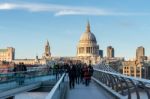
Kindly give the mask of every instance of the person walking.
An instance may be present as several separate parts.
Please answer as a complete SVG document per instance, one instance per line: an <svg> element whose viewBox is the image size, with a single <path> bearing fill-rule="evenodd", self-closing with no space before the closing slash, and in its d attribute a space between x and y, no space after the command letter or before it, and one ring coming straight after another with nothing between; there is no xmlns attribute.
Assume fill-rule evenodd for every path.
<svg viewBox="0 0 150 99"><path fill-rule="evenodd" d="M88 86L89 85L89 81L90 77L89 70L86 64L85 64L83 69L84 75L85 85Z"/></svg>
<svg viewBox="0 0 150 99"><path fill-rule="evenodd" d="M76 67L76 83L79 84L80 80L81 71L81 67L80 64L77 64Z"/></svg>
<svg viewBox="0 0 150 99"><path fill-rule="evenodd" d="M22 64L19 66L21 66L21 70L19 71L23 72L20 74L22 74L21 78L22 80L21 81L21 85L24 84L26 72L27 70L26 64L25 66L24 63L20 63Z"/></svg>
<svg viewBox="0 0 150 99"><path fill-rule="evenodd" d="M68 74L69 76L69 85L70 89L74 88L75 86L75 80L76 72L75 67L72 63L72 61L69 66Z"/></svg>
<svg viewBox="0 0 150 99"><path fill-rule="evenodd" d="M57 81L59 78L59 64L58 63L54 65L54 73Z"/></svg>
<svg viewBox="0 0 150 99"><path fill-rule="evenodd" d="M91 82L91 78L93 75L93 70L94 72L92 65L90 63L88 68L89 72L89 84Z"/></svg>
<svg viewBox="0 0 150 99"><path fill-rule="evenodd" d="M80 73L80 82L84 84L84 65L86 64L81 64Z"/></svg>

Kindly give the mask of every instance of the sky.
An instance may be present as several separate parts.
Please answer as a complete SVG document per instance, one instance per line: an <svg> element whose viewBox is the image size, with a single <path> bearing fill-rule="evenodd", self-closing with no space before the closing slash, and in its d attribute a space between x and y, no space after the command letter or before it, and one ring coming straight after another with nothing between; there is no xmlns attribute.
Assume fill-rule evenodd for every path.
<svg viewBox="0 0 150 99"><path fill-rule="evenodd" d="M100 47L100 49L104 50L104 56L106 56L106 48L110 45L114 47L115 51L115 57L124 57L130 59L135 57L135 52L137 47L141 46L145 47L145 54L150 57L150 45L149 47L150 39L150 8L149 3L150 5L150 0L0 0L0 48L14 47L16 51L16 58L34 58L37 54L40 58L44 52L44 47L47 40L49 40L52 56L76 56L76 48L79 41L80 37L85 31L86 25L88 19L90 21L91 29L92 33L94 33L96 37L98 43Z"/></svg>

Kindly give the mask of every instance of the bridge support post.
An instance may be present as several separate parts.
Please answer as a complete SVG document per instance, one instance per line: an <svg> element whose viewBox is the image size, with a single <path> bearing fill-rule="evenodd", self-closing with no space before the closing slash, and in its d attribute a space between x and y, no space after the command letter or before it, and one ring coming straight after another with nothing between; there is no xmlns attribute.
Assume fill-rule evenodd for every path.
<svg viewBox="0 0 150 99"><path fill-rule="evenodd" d="M119 88L118 88L120 92L121 89L121 94L124 95L123 85L121 81L118 76L116 76L117 80L117 82L119 85L118 84Z"/></svg>
<svg viewBox="0 0 150 99"><path fill-rule="evenodd" d="M112 75L112 80L113 78L115 88L113 88L117 91L115 92L118 92L118 84L116 80L118 78Z"/></svg>
<svg viewBox="0 0 150 99"><path fill-rule="evenodd" d="M131 80L133 79L129 79L133 86L134 86L137 97L137 99L140 99L140 97L137 85Z"/></svg>
<svg viewBox="0 0 150 99"><path fill-rule="evenodd" d="M130 88L128 82L124 79L126 78L121 77L121 79L125 82L127 90L128 90L128 99L131 99L131 95Z"/></svg>
<svg viewBox="0 0 150 99"><path fill-rule="evenodd" d="M106 74L106 78L107 80L106 85L110 87L111 87L110 78L109 80L109 76L110 75Z"/></svg>
<svg viewBox="0 0 150 99"><path fill-rule="evenodd" d="M144 83L140 81L139 83L143 85L141 86L143 86L145 91L147 94L148 99L150 99L150 94L148 89L146 88Z"/></svg>

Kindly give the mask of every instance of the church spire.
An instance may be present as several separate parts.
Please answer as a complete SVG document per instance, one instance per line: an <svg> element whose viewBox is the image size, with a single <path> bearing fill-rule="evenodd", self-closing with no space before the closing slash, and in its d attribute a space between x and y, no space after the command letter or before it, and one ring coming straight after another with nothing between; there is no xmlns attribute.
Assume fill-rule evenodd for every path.
<svg viewBox="0 0 150 99"><path fill-rule="evenodd" d="M88 20L86 28L86 32L88 33L92 32L90 30L90 25L89 20Z"/></svg>
<svg viewBox="0 0 150 99"><path fill-rule="evenodd" d="M50 47L48 39L45 46L45 50L44 57L46 58L50 58L51 56Z"/></svg>
<svg viewBox="0 0 150 99"><path fill-rule="evenodd" d="M49 46L49 42L48 39L46 45Z"/></svg>

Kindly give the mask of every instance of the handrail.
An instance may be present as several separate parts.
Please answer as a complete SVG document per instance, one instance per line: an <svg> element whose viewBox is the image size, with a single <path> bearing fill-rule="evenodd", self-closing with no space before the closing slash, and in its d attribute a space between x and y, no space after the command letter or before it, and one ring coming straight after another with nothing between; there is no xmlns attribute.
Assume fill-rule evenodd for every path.
<svg viewBox="0 0 150 99"><path fill-rule="evenodd" d="M47 99L52 99L53 96L60 84L63 80L65 76L65 72L56 84L52 89L46 98Z"/></svg>
<svg viewBox="0 0 150 99"><path fill-rule="evenodd" d="M52 75L53 71L49 70L45 70L41 69L43 70L39 69L41 70L35 70L21 71L14 72L4 73L0 73L0 83L9 82L16 80L18 80L20 78L26 78L37 77L47 75Z"/></svg>
<svg viewBox="0 0 150 99"><path fill-rule="evenodd" d="M150 83L150 80L145 79L141 78L137 78L128 76L122 74L114 73L106 71L101 70L99 69L95 69L94 67L94 70L105 73L113 75L120 77L126 78L134 80L139 81L146 83Z"/></svg>
<svg viewBox="0 0 150 99"><path fill-rule="evenodd" d="M95 82L99 84L104 88L110 92L114 95L115 95L117 99L127 99L127 97L123 96L109 88L110 87L104 86L106 85L100 82L100 81L93 77L92 78Z"/></svg>
<svg viewBox="0 0 150 99"><path fill-rule="evenodd" d="M120 93L121 95L126 96L127 94L128 98L129 99L133 98L132 97L132 93L135 92L136 94L137 99L138 99L142 98L140 96L140 92L139 88L140 88L144 89L141 91L144 91L146 94L143 96L147 95L148 99L150 99L150 94L149 90L150 80L145 79L141 78L137 78L128 76L122 74L114 73L111 72L98 69L95 69L94 67L94 72L93 77L100 81L100 82L104 84L104 85L101 86L106 86L110 88L111 89L112 89L116 92ZM108 91L111 92L112 94L112 91Z"/></svg>
<svg viewBox="0 0 150 99"><path fill-rule="evenodd" d="M34 71L40 71L38 70L30 70L26 71L22 71L12 72L4 73L0 73L0 75L6 75L18 73L26 73Z"/></svg>

